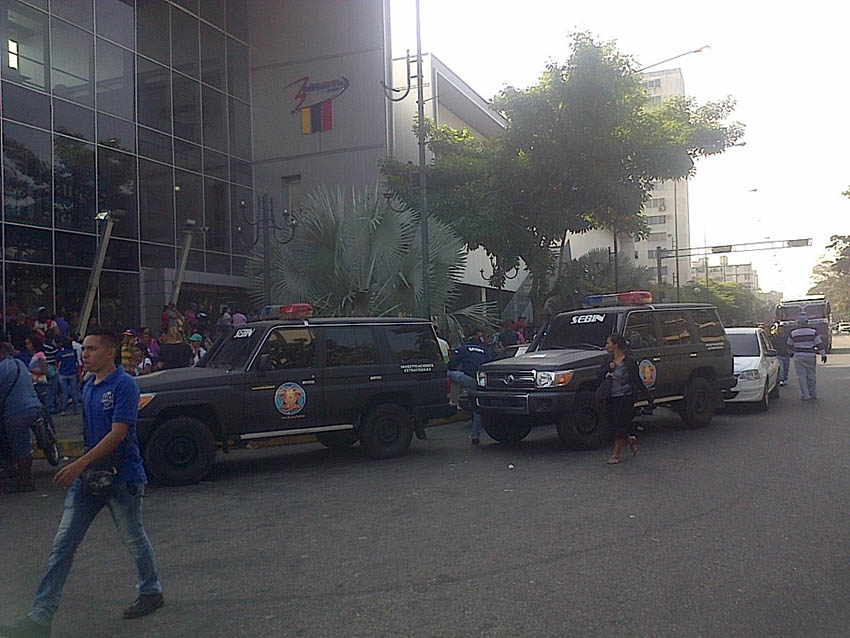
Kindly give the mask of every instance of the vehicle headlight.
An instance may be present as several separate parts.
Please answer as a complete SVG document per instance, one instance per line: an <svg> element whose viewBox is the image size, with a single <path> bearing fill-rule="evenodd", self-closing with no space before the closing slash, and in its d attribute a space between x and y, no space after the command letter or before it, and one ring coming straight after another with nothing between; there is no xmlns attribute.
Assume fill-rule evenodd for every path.
<svg viewBox="0 0 850 638"><path fill-rule="evenodd" d="M486 387L487 377L486 372L482 371L478 371L476 374L476 379L478 387Z"/></svg>
<svg viewBox="0 0 850 638"><path fill-rule="evenodd" d="M568 385L572 378L574 373L571 369L566 371L536 371L535 378L536 387L541 388L561 387Z"/></svg>
<svg viewBox="0 0 850 638"><path fill-rule="evenodd" d="M145 407L153 400L157 393L142 393L139 398L138 407L138 411L141 411Z"/></svg>
<svg viewBox="0 0 850 638"><path fill-rule="evenodd" d="M759 370L752 369L754 370L746 370L740 373L739 378L746 380L756 380L760 379L760 374Z"/></svg>

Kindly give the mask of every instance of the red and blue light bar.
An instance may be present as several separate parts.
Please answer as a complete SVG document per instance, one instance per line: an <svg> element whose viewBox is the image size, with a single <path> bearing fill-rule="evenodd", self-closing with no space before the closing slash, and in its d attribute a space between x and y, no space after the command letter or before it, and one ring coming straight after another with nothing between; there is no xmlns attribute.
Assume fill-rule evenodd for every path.
<svg viewBox="0 0 850 638"><path fill-rule="evenodd" d="M310 304L304 303L297 303L293 304L264 306L260 312L260 317L264 319L274 319L278 318L287 319L307 319L313 317L313 308Z"/></svg>
<svg viewBox="0 0 850 638"><path fill-rule="evenodd" d="M589 295L584 298L584 303L586 307L602 307L649 304L653 302L652 292L646 291L632 291L628 292L600 295Z"/></svg>

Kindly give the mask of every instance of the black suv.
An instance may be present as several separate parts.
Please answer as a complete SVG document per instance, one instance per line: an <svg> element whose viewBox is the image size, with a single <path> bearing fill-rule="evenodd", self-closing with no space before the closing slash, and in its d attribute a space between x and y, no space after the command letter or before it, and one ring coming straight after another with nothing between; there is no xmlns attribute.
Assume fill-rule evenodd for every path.
<svg viewBox="0 0 850 638"><path fill-rule="evenodd" d="M288 435L312 434L327 447L349 447L358 440L372 458L399 456L409 447L413 434L425 439L424 427L430 419L449 417L456 411L448 398L445 366L432 324L422 319L330 318L302 320L259 321L235 328L208 353L198 367L160 371L137 379L141 392L138 432L146 465L153 480L169 484L187 484L199 481L212 467L218 444L242 446L253 440Z"/></svg>
<svg viewBox="0 0 850 638"><path fill-rule="evenodd" d="M474 409L482 414L484 428L493 439L502 442L520 441L537 425L556 423L559 439L571 448L588 449L604 444L612 437L612 430L594 400L594 392L599 383L596 373L609 355L603 350L607 337L616 332L629 340L643 380L652 393L655 402L678 410L687 426L695 427L708 426L723 391L735 385L731 349L715 307L703 304L650 304L646 305L593 308L559 314L541 333L526 354L485 364L478 372L477 387L473 394Z"/></svg>

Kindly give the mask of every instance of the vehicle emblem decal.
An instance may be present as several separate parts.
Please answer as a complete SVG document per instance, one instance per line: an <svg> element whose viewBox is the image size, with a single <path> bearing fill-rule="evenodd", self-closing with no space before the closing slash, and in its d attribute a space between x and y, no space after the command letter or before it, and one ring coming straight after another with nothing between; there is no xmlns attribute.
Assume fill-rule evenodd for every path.
<svg viewBox="0 0 850 638"><path fill-rule="evenodd" d="M652 388L655 384L657 380L657 369L653 362L648 359L645 359L640 362L639 367L640 376L647 388Z"/></svg>
<svg viewBox="0 0 850 638"><path fill-rule="evenodd" d="M514 383L515 379L515 378L513 374L508 374L506 378L504 380L505 385L510 385Z"/></svg>
<svg viewBox="0 0 850 638"><path fill-rule="evenodd" d="M278 411L285 416L293 416L299 414L305 407L307 400L307 393L301 386L296 383L290 382L279 385L275 391L274 398L275 406Z"/></svg>

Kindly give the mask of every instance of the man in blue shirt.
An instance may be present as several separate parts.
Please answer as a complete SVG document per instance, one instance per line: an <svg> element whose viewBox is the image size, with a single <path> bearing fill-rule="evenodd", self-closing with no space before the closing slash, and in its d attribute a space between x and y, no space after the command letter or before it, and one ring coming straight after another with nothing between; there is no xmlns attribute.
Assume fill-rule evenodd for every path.
<svg viewBox="0 0 850 638"><path fill-rule="evenodd" d="M13 479L10 483L0 486L0 492L29 492L35 489L31 476L32 458L31 438L30 433L32 424L41 414L41 403L33 385L28 367L18 359L12 356L12 345L7 343L0 343L0 399L4 399L2 406L2 425L10 448L4 452L9 456L3 459L5 467L4 478Z"/></svg>
<svg viewBox="0 0 850 638"><path fill-rule="evenodd" d="M89 329L83 344L83 366L94 374L83 390L84 426L87 452L80 458L59 470L54 479L56 485L68 489L63 514L43 578L39 586L29 615L15 626L0 627L0 636L11 638L49 636L51 623L58 608L63 587L71 568L75 552L93 519L105 505L109 508L121 539L135 560L139 578L137 600L124 611L124 619L137 618L153 612L164 604L153 551L142 523L141 505L146 479L135 430L139 395L139 390L134 379L115 363L119 348L117 336L105 328L94 326ZM88 467L114 457L117 469L111 493L107 496L94 496L85 491L81 476Z"/></svg>
<svg viewBox="0 0 850 638"><path fill-rule="evenodd" d="M62 397L62 404L60 409L60 413L65 413L70 400L75 415L77 414L81 400L77 378L77 356L76 352L72 346L70 339L64 338L62 342L62 346L57 355L59 381Z"/></svg>
<svg viewBox="0 0 850 638"><path fill-rule="evenodd" d="M480 336L480 330L476 330L473 336L469 337L465 343L453 351L448 366L448 376L450 381L470 390L474 390L476 386L476 374L479 366L487 362L491 359L481 342ZM472 427L469 437L473 445L477 445L480 439L481 417L478 412L473 412L472 421Z"/></svg>

